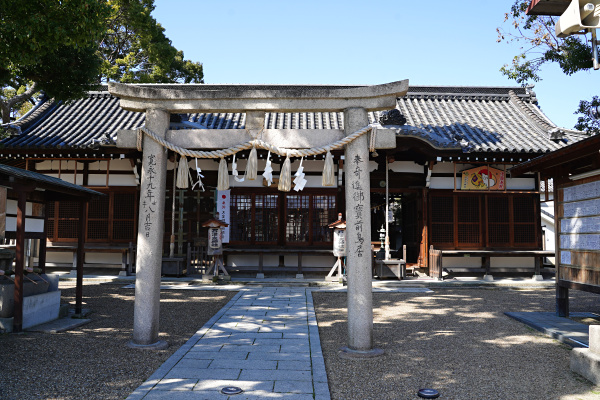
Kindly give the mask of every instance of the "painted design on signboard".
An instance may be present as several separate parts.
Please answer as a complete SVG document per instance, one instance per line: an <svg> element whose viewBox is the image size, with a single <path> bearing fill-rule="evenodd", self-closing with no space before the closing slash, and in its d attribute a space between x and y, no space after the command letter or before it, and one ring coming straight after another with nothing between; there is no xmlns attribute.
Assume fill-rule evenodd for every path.
<svg viewBox="0 0 600 400"><path fill-rule="evenodd" d="M461 186L461 190L505 190L505 172L491 167L483 166L485 167L478 167L462 171Z"/></svg>

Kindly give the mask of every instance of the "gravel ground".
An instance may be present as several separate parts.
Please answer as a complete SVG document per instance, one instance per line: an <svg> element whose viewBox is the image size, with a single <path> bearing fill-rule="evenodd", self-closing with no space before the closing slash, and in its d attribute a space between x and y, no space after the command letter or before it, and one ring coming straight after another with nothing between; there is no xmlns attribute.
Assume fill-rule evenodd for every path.
<svg viewBox="0 0 600 400"><path fill-rule="evenodd" d="M0 400L52 399L71 400L124 399L153 373L164 361L182 345L220 309L234 296L235 292L215 291L181 291L169 290L161 292L160 338L169 342L169 349L162 351L145 351L127 348L127 343L132 336L134 289L123 289L123 284L89 284L84 287L84 307L92 310L92 322L70 331L56 334L32 333L0 335L0 369L2 376L0 383ZM72 284L60 282L62 302L74 304L75 289Z"/></svg>
<svg viewBox="0 0 600 400"><path fill-rule="evenodd" d="M332 399L417 399L418 388L436 388L442 395L440 399L508 399L547 400L600 399L600 389L569 371L569 348L505 316L504 311L554 311L554 290L530 290L437 289L432 293L374 293L374 339L377 347L385 349L385 356L370 360L342 360L337 354L339 347L347 344L346 293L317 293L313 295ZM85 285L84 292L85 307L93 310L92 322L74 330L58 334L27 333L16 335L0 335L0 366L3 376L0 386L0 400L52 399L124 399L200 328L208 319L234 296L234 292L196 291L161 291L161 339L169 341L170 347L164 351L144 351L129 349L126 345L132 334L134 290L116 284ZM571 311L600 312L600 296L571 290ZM74 288L61 281L63 302L74 302Z"/></svg>
<svg viewBox="0 0 600 400"><path fill-rule="evenodd" d="M374 294L374 345L385 350L384 356L369 360L343 360L337 354L340 347L347 344L346 295L339 293L317 293L313 295L332 399L418 399L416 393L421 388L432 388L439 391L442 399L508 399L547 400L600 399L600 389L570 371L569 362L570 348L533 330L528 327L505 316L505 311L554 311L554 290L531 290L437 289L432 293L414 293ZM600 313L600 296L571 290L571 311L586 311Z"/></svg>

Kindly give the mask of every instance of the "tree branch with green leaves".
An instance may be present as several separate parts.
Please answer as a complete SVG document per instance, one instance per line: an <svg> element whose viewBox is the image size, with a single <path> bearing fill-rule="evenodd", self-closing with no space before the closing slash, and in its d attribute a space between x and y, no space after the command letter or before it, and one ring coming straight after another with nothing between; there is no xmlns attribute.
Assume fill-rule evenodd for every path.
<svg viewBox="0 0 600 400"><path fill-rule="evenodd" d="M500 70L504 75L522 85L541 80L541 67L547 63L556 63L565 74L569 76L579 71L589 70L593 67L592 56L592 44L587 35L574 35L563 38L556 37L555 25L559 17L534 15L527 15L526 12L531 0L516 0L509 11L505 15L505 24L509 25L509 29L497 28L498 37L497 42L514 43L521 43L520 52L513 59L511 64L504 65ZM593 101L582 100L575 114L584 114L579 117L576 129L585 131L591 134L599 133L600 121L593 120L587 113Z"/></svg>

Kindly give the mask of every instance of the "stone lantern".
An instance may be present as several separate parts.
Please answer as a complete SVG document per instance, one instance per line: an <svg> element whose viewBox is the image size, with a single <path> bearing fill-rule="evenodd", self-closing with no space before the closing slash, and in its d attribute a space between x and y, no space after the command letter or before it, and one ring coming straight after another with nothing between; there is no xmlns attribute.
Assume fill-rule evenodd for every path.
<svg viewBox="0 0 600 400"><path fill-rule="evenodd" d="M345 267L344 258L347 254L346 249L346 221L342 219L342 215L341 212L338 216L338 220L329 225L329 228L333 229L333 255L338 259L327 276L327 278L332 278L334 273L337 271L337 278L342 284L343 278L343 268Z"/></svg>
<svg viewBox="0 0 600 400"><path fill-rule="evenodd" d="M222 228L227 227L228 224L217 219L211 219L202 224L203 227L208 227L208 238L207 255L212 256L213 258L213 266L211 266L207 272L207 275L211 275L211 271L213 276L218 276L220 269L223 273L225 277L229 275L224 266L222 256L223 252L222 245Z"/></svg>

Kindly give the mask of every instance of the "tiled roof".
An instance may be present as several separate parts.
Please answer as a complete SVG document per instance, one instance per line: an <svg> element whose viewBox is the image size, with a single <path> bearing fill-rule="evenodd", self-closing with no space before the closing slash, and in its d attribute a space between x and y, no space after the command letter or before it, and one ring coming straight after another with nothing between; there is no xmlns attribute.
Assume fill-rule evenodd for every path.
<svg viewBox="0 0 600 400"><path fill-rule="evenodd" d="M586 137L581 132L558 128L539 109L535 95L529 88L517 87L465 87L411 86L406 97L398 99L398 108L407 119L405 126L387 126L396 129L398 137L412 137L422 139L437 148L467 152L519 153L546 153L560 148ZM104 145L114 145L117 131L121 129L132 129L144 124L144 114L122 110L119 106L119 101L107 92L91 92L87 98L64 104L47 101L43 112L38 112L37 117L30 116L13 124L21 127L21 133L1 142L5 149L94 148ZM344 129L343 113L330 112L316 113L266 113L265 129ZM172 129L206 128L211 129L245 129L245 113L196 113L181 116L181 120L171 123ZM369 113L370 123L378 121L379 112Z"/></svg>
<svg viewBox="0 0 600 400"><path fill-rule="evenodd" d="M125 111L119 105L119 100L106 92L90 92L86 98L67 103L47 101L47 110L32 121L31 118L22 119L11 125L20 128L21 134L12 136L2 141L2 146L6 149L91 149L98 148L102 145L110 145L115 143L117 130L122 129L129 129L141 126L144 122L144 114Z"/></svg>

